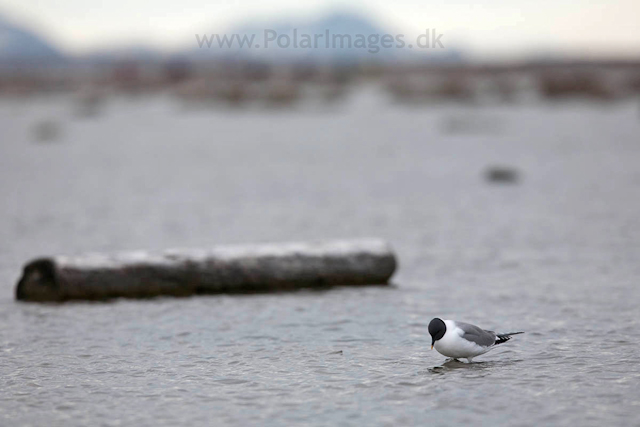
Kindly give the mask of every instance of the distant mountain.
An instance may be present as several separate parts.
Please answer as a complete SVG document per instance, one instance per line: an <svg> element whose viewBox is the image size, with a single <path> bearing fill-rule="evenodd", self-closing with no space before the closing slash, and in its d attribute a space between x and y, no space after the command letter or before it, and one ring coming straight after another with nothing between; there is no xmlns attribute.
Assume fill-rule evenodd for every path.
<svg viewBox="0 0 640 427"><path fill-rule="evenodd" d="M365 17L351 12L335 12L315 19L300 23L293 19L268 22L249 22L233 27L224 33L198 35L201 46L191 50L191 56L202 59L236 58L273 61L320 62L384 62L416 55L413 51L398 47L397 35ZM232 45L220 43L222 37L226 37L228 41L233 40ZM245 41L244 46L240 46L240 39ZM404 43L410 42L405 38ZM250 39L252 44L248 47Z"/></svg>
<svg viewBox="0 0 640 427"><path fill-rule="evenodd" d="M0 63L45 62L57 62L62 61L66 58L61 52L45 39L34 32L26 28L10 22L2 16L0 16Z"/></svg>
<svg viewBox="0 0 640 427"><path fill-rule="evenodd" d="M190 47L183 51L168 53L142 45L131 44L127 46L96 49L76 57L67 57L50 42L30 29L12 22L0 15L0 64L23 64L64 63L68 65L94 64L99 65L122 61L138 61L154 63L170 60L219 60L223 59L274 62L319 63L348 64L372 62L386 62L402 60L419 61L456 61L461 59L461 53L453 48L440 51L420 52L406 48L411 41L409 35L404 39L405 47L398 47L398 35L362 15L350 12L334 12L315 19L302 20L297 18L260 22L249 22L231 27L227 32L198 33ZM244 40L244 46L240 46L240 40Z"/></svg>

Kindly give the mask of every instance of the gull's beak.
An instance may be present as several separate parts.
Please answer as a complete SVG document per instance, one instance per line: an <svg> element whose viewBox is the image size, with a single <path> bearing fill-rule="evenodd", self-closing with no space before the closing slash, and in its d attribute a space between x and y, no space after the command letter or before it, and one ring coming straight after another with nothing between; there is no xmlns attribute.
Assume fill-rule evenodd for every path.
<svg viewBox="0 0 640 427"><path fill-rule="evenodd" d="M431 348L432 351L434 347L432 343Z"/></svg>

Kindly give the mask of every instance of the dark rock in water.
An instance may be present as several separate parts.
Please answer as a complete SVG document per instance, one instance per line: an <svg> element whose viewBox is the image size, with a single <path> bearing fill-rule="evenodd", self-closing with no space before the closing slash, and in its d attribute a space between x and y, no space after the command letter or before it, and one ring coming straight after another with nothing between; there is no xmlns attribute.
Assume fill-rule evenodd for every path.
<svg viewBox="0 0 640 427"><path fill-rule="evenodd" d="M263 292L285 291L306 288L324 288L337 285L374 285L387 284L396 267L396 258L389 245L379 240L361 240L357 241L339 241L309 244L299 243L219 247L203 251L170 251L160 254L142 252L113 255L91 255L76 257L58 256L34 260L26 265L16 288L16 299L28 301L101 300L120 297L141 298L164 295L183 296L198 294Z"/></svg>
<svg viewBox="0 0 640 427"><path fill-rule="evenodd" d="M83 91L78 94L75 107L77 116L83 118L88 118L97 117L100 113L105 103L106 95L97 90L92 90L88 89Z"/></svg>
<svg viewBox="0 0 640 427"><path fill-rule="evenodd" d="M39 122L34 125L33 131L36 142L50 142L54 141L60 137L61 131L60 125L56 121L50 120L44 120Z"/></svg>
<svg viewBox="0 0 640 427"><path fill-rule="evenodd" d="M508 167L500 166L494 166L488 168L485 173L485 178L488 182L495 183L500 183L511 184L519 182L519 173L516 169Z"/></svg>

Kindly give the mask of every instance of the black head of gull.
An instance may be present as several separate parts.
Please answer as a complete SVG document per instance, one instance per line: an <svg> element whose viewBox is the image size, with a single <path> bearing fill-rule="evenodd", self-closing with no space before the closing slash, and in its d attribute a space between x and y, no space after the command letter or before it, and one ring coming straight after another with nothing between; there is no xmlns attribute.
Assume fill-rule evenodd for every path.
<svg viewBox="0 0 640 427"><path fill-rule="evenodd" d="M430 323L428 327L429 332L432 338L432 342L431 346L432 350L436 341L441 339L445 334L447 329L444 321L439 318L434 318Z"/></svg>

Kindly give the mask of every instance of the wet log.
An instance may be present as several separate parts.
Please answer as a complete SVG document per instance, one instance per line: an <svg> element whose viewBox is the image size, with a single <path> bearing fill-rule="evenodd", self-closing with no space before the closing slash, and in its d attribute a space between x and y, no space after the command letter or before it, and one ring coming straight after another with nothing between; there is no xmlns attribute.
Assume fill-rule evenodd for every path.
<svg viewBox="0 0 640 427"><path fill-rule="evenodd" d="M271 244L215 247L209 250L173 250L158 254L143 252L124 253L112 255L96 254L81 256L57 256L36 259L26 264L16 288L16 299L25 301L54 302L73 300L102 300L121 297L128 298L146 298L164 295L173 296L186 296L198 294L271 292L294 290L302 288L326 288L331 286L368 285L387 284L396 267L396 258L389 244L379 240L359 240L310 243Z"/></svg>

